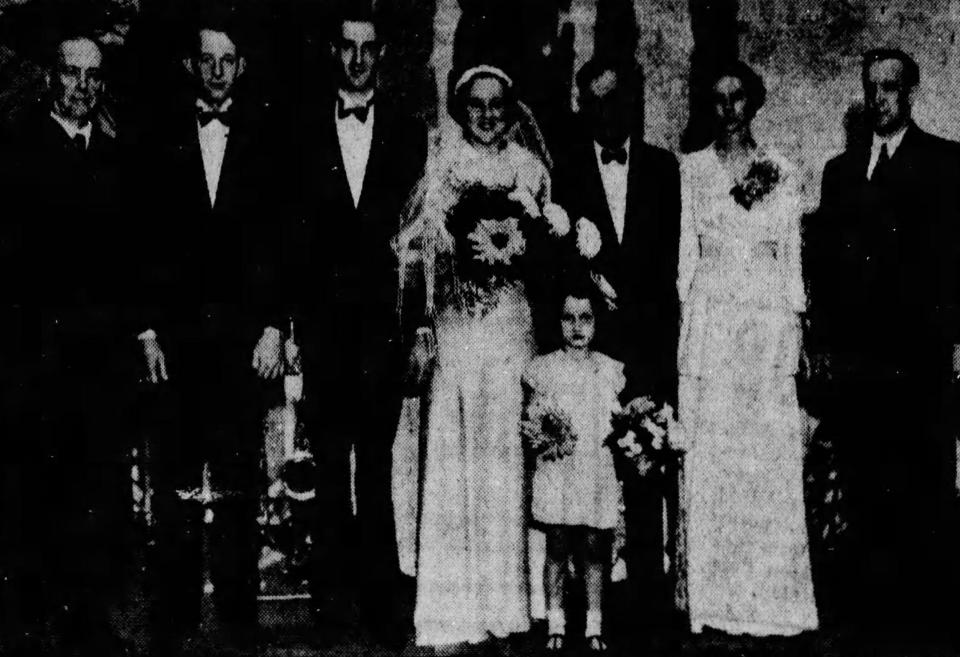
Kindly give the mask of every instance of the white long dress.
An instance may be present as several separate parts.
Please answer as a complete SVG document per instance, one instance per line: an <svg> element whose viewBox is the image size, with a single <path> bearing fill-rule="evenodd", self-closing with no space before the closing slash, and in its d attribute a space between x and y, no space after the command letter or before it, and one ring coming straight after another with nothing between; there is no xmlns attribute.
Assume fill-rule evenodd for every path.
<svg viewBox="0 0 960 657"><path fill-rule="evenodd" d="M501 637L529 629L530 613L527 529L528 505L523 450L519 430L522 400L521 375L535 351L530 309L521 277L487 291L480 291L466 305L445 299L443 273L438 266L433 320L437 341L437 359L428 399L425 454L417 549L417 590L414 620L418 645L439 645L482 642L491 635ZM500 153L479 152L463 141L444 161L427 188L424 214L442 215L457 199L458 190L475 183L497 189L523 188L541 208L549 193L547 169L539 159L511 141ZM425 217L439 229L443 219Z"/></svg>
<svg viewBox="0 0 960 657"><path fill-rule="evenodd" d="M679 357L679 416L691 446L686 459L687 589L691 628L697 633L707 626L727 632L760 635L790 635L817 627L803 497L801 424L794 377L797 370L800 334L798 314L806 305L801 274L799 221L801 212L795 169L775 152L765 155L782 173L773 191L749 210L736 203L730 193L735 184L712 147L683 158L681 166L683 190L679 292L683 307Z"/></svg>

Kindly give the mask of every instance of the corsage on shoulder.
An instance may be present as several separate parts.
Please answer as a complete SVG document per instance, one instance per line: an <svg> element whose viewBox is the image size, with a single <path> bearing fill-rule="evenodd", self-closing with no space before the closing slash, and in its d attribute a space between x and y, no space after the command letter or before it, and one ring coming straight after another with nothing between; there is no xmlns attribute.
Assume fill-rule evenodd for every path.
<svg viewBox="0 0 960 657"><path fill-rule="evenodd" d="M745 177L737 182L730 192L736 202L749 211L752 206L766 198L776 187L783 177L783 173L780 167L773 161L769 159L762 159L752 162Z"/></svg>

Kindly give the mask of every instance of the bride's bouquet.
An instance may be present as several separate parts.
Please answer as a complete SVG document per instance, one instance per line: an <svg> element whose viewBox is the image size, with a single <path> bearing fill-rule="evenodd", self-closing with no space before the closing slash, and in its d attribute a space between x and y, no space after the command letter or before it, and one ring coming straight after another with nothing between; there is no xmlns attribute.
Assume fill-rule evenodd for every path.
<svg viewBox="0 0 960 657"><path fill-rule="evenodd" d="M668 403L658 406L651 404L632 404L615 414L611 420L612 432L605 443L615 452L623 456L636 470L642 476L655 472L659 472L682 456L686 448L678 423L674 419L674 410Z"/></svg>
<svg viewBox="0 0 960 657"><path fill-rule="evenodd" d="M571 455L575 449L577 437L572 427L570 415L558 407L542 399L530 402L521 423L521 434L530 451L539 458L546 460L556 460Z"/></svg>

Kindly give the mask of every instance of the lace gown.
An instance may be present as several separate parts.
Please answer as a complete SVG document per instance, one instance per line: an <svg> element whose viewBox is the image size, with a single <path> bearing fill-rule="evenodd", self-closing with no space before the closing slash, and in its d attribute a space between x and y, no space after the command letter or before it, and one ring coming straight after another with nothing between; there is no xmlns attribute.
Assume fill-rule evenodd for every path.
<svg viewBox="0 0 960 657"><path fill-rule="evenodd" d="M522 278L509 276L491 289L472 289L467 294L453 295L442 271L437 271L434 321L438 350L428 404L417 566L417 594L414 620L418 645L469 643L528 630L530 617L525 468L519 426L522 402L521 376L535 350L531 317ZM547 171L539 159L512 142L497 154L480 153L465 143L450 157L427 193L427 212L443 212L457 200L457 190L467 183L478 183L491 188L524 188L541 207L549 193Z"/></svg>
<svg viewBox="0 0 960 657"><path fill-rule="evenodd" d="M800 203L794 168L777 154L766 155L781 171L780 181L770 194L746 211L729 193L735 184L712 147L685 157L681 164L683 191L679 292L682 303L682 323L679 356L679 416L692 446L685 461L687 537L687 599L692 629L697 633L705 626L733 633L789 635L817 627L803 497L801 424L794 377L797 370L800 333L798 315L805 307L800 258Z"/></svg>

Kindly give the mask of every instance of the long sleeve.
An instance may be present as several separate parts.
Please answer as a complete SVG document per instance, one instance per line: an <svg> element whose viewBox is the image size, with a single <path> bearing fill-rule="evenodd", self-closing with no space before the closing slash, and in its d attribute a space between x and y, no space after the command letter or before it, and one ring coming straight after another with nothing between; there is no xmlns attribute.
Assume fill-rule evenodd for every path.
<svg viewBox="0 0 960 657"><path fill-rule="evenodd" d="M782 271L790 307L797 313L803 312L806 308L806 298L802 267L801 238L800 221L802 213L801 195L795 172L790 172L785 184L784 197L781 202L786 218L783 225L784 234L782 240L784 251L781 261Z"/></svg>
<svg viewBox="0 0 960 657"><path fill-rule="evenodd" d="M677 288L680 303L684 304L693 281L699 257L699 245L694 213L693 177L690 170L690 160L681 163L681 181L680 185L681 201L680 231Z"/></svg>

